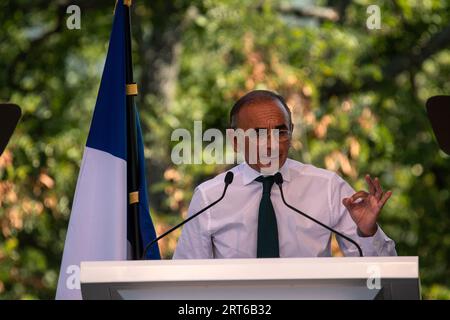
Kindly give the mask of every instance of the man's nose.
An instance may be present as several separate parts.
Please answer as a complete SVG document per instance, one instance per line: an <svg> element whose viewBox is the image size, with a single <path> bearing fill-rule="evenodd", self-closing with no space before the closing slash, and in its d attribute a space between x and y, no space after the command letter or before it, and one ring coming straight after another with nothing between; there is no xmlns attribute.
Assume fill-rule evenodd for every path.
<svg viewBox="0 0 450 320"><path fill-rule="evenodd" d="M279 152L279 145L277 140L275 136L273 135L269 135L259 141L259 144L260 148L264 148L266 151L266 155L268 156L272 156L272 152Z"/></svg>

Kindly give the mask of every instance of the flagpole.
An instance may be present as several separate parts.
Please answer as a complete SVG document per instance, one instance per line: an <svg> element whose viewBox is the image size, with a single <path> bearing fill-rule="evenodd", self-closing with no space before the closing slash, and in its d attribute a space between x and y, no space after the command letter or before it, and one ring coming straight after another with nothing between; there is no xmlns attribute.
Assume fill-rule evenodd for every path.
<svg viewBox="0 0 450 320"><path fill-rule="evenodd" d="M132 249L132 259L136 260L140 259L142 252L142 244L139 220L139 188L140 184L139 177L139 162L137 148L137 137L136 114L134 98L137 94L137 85L133 81L133 72L131 42L131 31L130 14L131 0L123 0L124 10L125 43L126 81L127 134L127 174L128 204L129 202L128 210L129 220L128 218L127 230Z"/></svg>

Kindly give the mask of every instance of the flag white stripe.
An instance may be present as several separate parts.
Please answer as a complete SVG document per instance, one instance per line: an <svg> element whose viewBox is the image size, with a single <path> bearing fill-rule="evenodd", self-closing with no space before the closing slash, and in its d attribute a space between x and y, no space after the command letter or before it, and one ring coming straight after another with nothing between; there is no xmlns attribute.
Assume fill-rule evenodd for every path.
<svg viewBox="0 0 450 320"><path fill-rule="evenodd" d="M108 153L92 148L86 147L84 153L76 188L69 225L66 238L57 291L56 299L81 299L81 291L77 289L79 282L79 266L81 261L127 260L127 166L125 161Z"/></svg>

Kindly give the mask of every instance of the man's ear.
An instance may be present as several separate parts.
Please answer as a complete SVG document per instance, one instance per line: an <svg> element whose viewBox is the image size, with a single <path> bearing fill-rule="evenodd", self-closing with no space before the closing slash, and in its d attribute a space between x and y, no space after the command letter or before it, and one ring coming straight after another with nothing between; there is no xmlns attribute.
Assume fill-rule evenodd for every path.
<svg viewBox="0 0 450 320"><path fill-rule="evenodd" d="M289 145L289 149L292 145L292 136L294 128L294 125L291 121L290 126L290 134Z"/></svg>

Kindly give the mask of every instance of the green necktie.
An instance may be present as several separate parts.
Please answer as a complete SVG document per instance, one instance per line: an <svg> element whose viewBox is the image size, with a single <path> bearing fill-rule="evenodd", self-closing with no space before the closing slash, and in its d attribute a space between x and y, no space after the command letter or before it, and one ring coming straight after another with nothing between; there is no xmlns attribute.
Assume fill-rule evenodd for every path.
<svg viewBox="0 0 450 320"><path fill-rule="evenodd" d="M255 179L255 180L263 183L263 192L259 209L257 243L257 258L270 258L279 257L279 248L278 235L277 222L273 206L270 197L271 189L274 183L274 176L269 176L265 177L261 176Z"/></svg>

